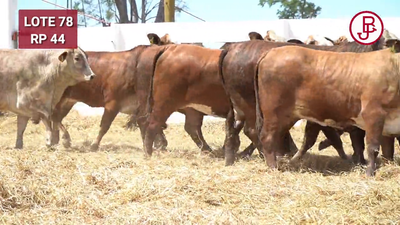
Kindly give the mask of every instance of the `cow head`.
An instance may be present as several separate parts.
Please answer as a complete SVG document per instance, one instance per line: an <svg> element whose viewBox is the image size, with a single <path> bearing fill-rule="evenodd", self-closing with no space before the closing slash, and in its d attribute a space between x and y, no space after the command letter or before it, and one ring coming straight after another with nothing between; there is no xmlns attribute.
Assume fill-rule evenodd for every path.
<svg viewBox="0 0 400 225"><path fill-rule="evenodd" d="M381 40L383 37L384 41L384 48L392 48L392 49L395 53L399 53L400 51L400 40L397 36L390 32L386 29L384 29L384 31L382 35Z"/></svg>
<svg viewBox="0 0 400 225"><path fill-rule="evenodd" d="M318 45L318 43L315 39L313 35L309 35L307 39L304 43L307 44L314 45Z"/></svg>
<svg viewBox="0 0 400 225"><path fill-rule="evenodd" d="M260 34L257 32L251 32L247 35L249 36L250 40L264 40L261 35L262 34Z"/></svg>
<svg viewBox="0 0 400 225"><path fill-rule="evenodd" d="M399 53L400 51L400 40L396 39L389 39L391 40L386 40L385 43L385 47L388 48L392 48L392 49L395 53Z"/></svg>
<svg viewBox="0 0 400 225"><path fill-rule="evenodd" d="M66 73L71 76L75 80L79 82L92 80L95 76L95 75L89 65L88 62L86 53L79 47L76 49L68 49L61 53L58 58L61 63L61 72Z"/></svg>
<svg viewBox="0 0 400 225"><path fill-rule="evenodd" d="M329 38L325 37L310 35L304 43L307 44L313 45L326 46L330 46L334 45L334 41L333 41Z"/></svg>
<svg viewBox="0 0 400 225"><path fill-rule="evenodd" d="M153 33L148 33L147 36L151 44L158 45L163 45L174 44L170 39L170 38L169 34L165 34L164 36L160 38L157 34Z"/></svg>
<svg viewBox="0 0 400 225"><path fill-rule="evenodd" d="M348 43L348 40L346 36L340 36L335 42L334 40L334 45L340 45L344 43Z"/></svg>
<svg viewBox="0 0 400 225"><path fill-rule="evenodd" d="M264 38L265 41L274 41L273 38L275 36L275 32L271 30L268 30L265 37Z"/></svg>

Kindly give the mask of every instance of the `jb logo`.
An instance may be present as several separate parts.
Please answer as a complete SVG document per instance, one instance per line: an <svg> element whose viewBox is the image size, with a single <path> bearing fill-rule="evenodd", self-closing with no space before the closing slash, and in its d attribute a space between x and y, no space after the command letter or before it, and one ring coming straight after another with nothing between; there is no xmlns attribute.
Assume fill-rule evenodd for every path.
<svg viewBox="0 0 400 225"><path fill-rule="evenodd" d="M384 28L383 23L381 19L378 15L373 12L369 11L362 11L354 16L351 21L349 27L352 38L357 42L364 45L368 45L372 44L378 40L382 35Z"/></svg>

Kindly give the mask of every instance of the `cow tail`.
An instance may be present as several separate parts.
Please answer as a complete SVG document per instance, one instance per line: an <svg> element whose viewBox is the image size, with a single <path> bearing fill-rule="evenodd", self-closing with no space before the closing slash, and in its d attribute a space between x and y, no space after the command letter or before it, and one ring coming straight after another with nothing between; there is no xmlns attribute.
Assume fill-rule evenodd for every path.
<svg viewBox="0 0 400 225"><path fill-rule="evenodd" d="M161 56L166 50L168 48L162 48L155 56L153 62L153 69L150 81L149 88L149 93L147 98L146 111L146 116L147 118L150 114L152 110L154 101L153 100L153 84L154 76L157 65L158 60Z"/></svg>
<svg viewBox="0 0 400 225"><path fill-rule="evenodd" d="M235 118L232 100L231 99L228 90L226 89L225 82L223 74L223 62L225 57L228 53L228 50L222 50L221 54L220 55L218 64L219 70L219 75L224 89L229 102L229 112L227 118L230 124L231 122L231 127L234 128L235 126ZM231 113L233 117L229 118Z"/></svg>
<svg viewBox="0 0 400 225"><path fill-rule="evenodd" d="M255 68L254 83L254 87L256 102L256 130L258 134L259 136L260 134L262 129L263 121L263 115L260 107L259 90L258 82L259 72L259 65L267 54L268 54L268 52L264 54L258 61Z"/></svg>
<svg viewBox="0 0 400 225"><path fill-rule="evenodd" d="M218 64L219 70L219 75L221 80L224 85L225 83L223 75L223 63L224 59L228 52L227 50L223 50L220 55Z"/></svg>

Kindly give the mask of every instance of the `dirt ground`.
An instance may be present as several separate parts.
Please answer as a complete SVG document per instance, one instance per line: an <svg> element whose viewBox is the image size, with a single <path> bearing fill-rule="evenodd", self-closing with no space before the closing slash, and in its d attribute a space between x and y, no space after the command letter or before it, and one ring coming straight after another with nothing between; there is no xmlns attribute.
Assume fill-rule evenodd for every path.
<svg viewBox="0 0 400 225"><path fill-rule="evenodd" d="M25 148L21 150L13 150L16 134L16 117L0 117L0 222L6 224L400 224L400 159L389 163L381 161L376 177L366 178L364 168L339 159L336 153L332 148L319 152L316 145L299 164L289 164L287 159L282 159L279 165L280 171L270 171L261 159L254 157L248 161L240 160L231 167L225 167L221 153L213 155L203 155L184 131L183 125L170 125L166 131L166 135L169 142L168 152L156 152L150 160L144 158L139 131L127 131L122 127L126 120L126 116L118 116L103 140L98 152L89 151L89 144L96 137L100 122L100 117L81 117L74 111L64 121L72 136L73 146L69 150L60 146L50 149L45 147L45 130L42 124L37 125L29 124L24 137ZM222 122L207 122L203 128L205 138L215 150L222 146L224 136L224 127ZM291 131L299 148L303 137L303 126ZM344 134L345 149L348 154L353 154L348 136ZM249 144L248 139L242 135L242 149Z"/></svg>

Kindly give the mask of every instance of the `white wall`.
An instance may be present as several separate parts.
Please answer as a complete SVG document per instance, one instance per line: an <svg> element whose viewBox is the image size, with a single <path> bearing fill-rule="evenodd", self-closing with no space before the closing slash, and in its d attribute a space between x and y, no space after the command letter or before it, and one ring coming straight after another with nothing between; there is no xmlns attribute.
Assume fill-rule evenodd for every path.
<svg viewBox="0 0 400 225"><path fill-rule="evenodd" d="M13 48L13 41L11 40L12 34L15 30L14 31L15 25L15 21L18 11L17 13L17 8L18 0L0 0L0 20L2 24L1 23L0 32L0 49L4 48L8 49Z"/></svg>
<svg viewBox="0 0 400 225"><path fill-rule="evenodd" d="M346 19L306 19L304 20L285 20L263 21L229 22L207 22L185 23L161 23L139 24L112 24L111 27L105 28L101 27L97 28L79 28L79 44L83 49L119 51L131 49L138 45L145 44L149 44L147 37L147 33L157 33L160 37L166 33L169 33L172 41L177 43L188 42L201 42L207 47L214 48L218 48L226 42L231 42L244 41L248 40L248 32L255 31L265 36L267 30L274 30L277 35L287 38L296 38L305 41L309 35L319 35L328 37L335 40L344 34L351 42L353 40L349 32L349 26L350 20ZM384 23L384 27L398 36L400 36L400 18L382 18Z"/></svg>

